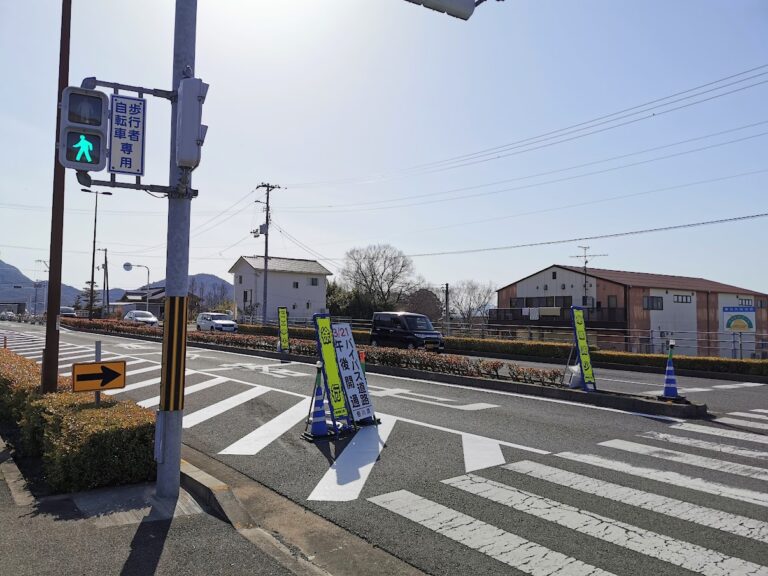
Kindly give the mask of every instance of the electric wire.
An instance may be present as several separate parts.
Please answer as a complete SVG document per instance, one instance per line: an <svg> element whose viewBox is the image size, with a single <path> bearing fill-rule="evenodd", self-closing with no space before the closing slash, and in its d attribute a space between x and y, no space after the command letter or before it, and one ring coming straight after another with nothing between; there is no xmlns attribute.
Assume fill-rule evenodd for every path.
<svg viewBox="0 0 768 576"><path fill-rule="evenodd" d="M449 164L463 163L469 160L475 160L485 155L497 154L518 147L529 146L548 139L556 138L578 131L588 130L596 126L660 108L747 81L768 73L764 72L695 94L691 93L768 67L768 63L660 98L581 122L509 143L466 154L455 156L447 159L420 164L405 168L394 170L373 176L344 178L312 182L290 184L291 188L305 188L349 184L367 184L382 181L392 176L422 170L429 170ZM676 110L748 89L767 82L763 81L757 83L698 101L675 109ZM690 95L670 102L661 103L685 94ZM648 119L662 114L658 113L642 117ZM625 114L634 110L633 114Z"/></svg>

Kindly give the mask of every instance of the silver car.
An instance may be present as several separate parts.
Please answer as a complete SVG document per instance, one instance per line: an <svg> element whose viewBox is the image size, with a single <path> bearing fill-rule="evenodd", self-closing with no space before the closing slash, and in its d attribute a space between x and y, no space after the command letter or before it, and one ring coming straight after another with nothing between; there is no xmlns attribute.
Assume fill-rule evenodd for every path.
<svg viewBox="0 0 768 576"><path fill-rule="evenodd" d="M141 324L149 326L157 326L159 321L153 314L147 311L136 310L132 310L124 316L124 320Z"/></svg>
<svg viewBox="0 0 768 576"><path fill-rule="evenodd" d="M237 332L238 328L237 323L230 318L227 314L207 312L198 315L196 323L198 330L207 331L214 331Z"/></svg>

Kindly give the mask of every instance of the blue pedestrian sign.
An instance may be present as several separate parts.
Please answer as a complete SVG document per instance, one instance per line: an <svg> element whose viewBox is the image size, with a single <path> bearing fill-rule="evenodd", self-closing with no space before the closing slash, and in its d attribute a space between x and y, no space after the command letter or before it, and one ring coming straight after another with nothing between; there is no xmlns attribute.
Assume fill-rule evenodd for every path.
<svg viewBox="0 0 768 576"><path fill-rule="evenodd" d="M146 103L146 99L117 95L111 95L111 116L109 162L109 171L113 173L140 176L144 174Z"/></svg>

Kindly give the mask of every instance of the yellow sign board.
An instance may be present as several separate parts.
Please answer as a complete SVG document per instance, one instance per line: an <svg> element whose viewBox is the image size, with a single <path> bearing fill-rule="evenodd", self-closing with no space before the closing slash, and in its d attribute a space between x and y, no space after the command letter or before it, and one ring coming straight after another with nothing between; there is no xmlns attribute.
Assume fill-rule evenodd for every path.
<svg viewBox="0 0 768 576"><path fill-rule="evenodd" d="M101 391L104 390L125 388L126 382L126 361L113 361L109 362L78 363L72 365L73 392Z"/></svg>
<svg viewBox="0 0 768 576"><path fill-rule="evenodd" d="M279 337L280 347L282 352L289 352L288 322L288 312L286 307L278 307L279 331Z"/></svg>
<svg viewBox="0 0 768 576"><path fill-rule="evenodd" d="M573 308L573 316L576 340L582 373L583 380L585 384L590 383L595 385L595 378L592 368L590 355L584 318L584 313L583 309Z"/></svg>
<svg viewBox="0 0 768 576"><path fill-rule="evenodd" d="M346 407L340 374L339 372L330 317L326 316L316 316L315 319L322 362L330 397L331 406L335 418L347 417L348 413Z"/></svg>

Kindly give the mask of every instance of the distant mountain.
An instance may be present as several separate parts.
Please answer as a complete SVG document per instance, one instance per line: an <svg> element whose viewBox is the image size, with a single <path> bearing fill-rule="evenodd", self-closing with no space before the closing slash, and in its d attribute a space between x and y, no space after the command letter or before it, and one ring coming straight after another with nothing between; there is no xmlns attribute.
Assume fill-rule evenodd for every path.
<svg viewBox="0 0 768 576"><path fill-rule="evenodd" d="M14 266L0 260L0 303L24 303L30 312L34 312L35 294L35 283ZM201 273L189 276L190 292L198 296L207 304L215 305L223 300L233 298L233 285L225 280L214 275ZM79 288L63 284L61 291L61 306L73 306L77 297L85 286ZM45 300L45 281L41 281L38 285L37 294L37 307L38 313L42 313ZM110 303L121 299L126 290L120 288L110 288L109 294ZM165 286L165 279L151 283L151 287ZM97 283L97 299L101 299L101 288Z"/></svg>
<svg viewBox="0 0 768 576"><path fill-rule="evenodd" d="M0 303L25 303L29 312L34 312L35 306L35 282L13 266L0 260ZM61 291L61 306L72 306L82 289L63 284ZM46 280L42 279L38 284L37 295L37 312L42 313L46 300ZM110 301L112 302L122 297L124 290L119 288L110 289ZM101 291L97 285L97 298L101 297Z"/></svg>
<svg viewBox="0 0 768 576"><path fill-rule="evenodd" d="M227 281L215 275L203 273L189 275L189 292L201 298L204 305L210 305L215 306L223 300L231 300L233 297L234 286ZM165 279L150 283L150 287L165 287ZM137 287L137 289L144 289L145 285Z"/></svg>

